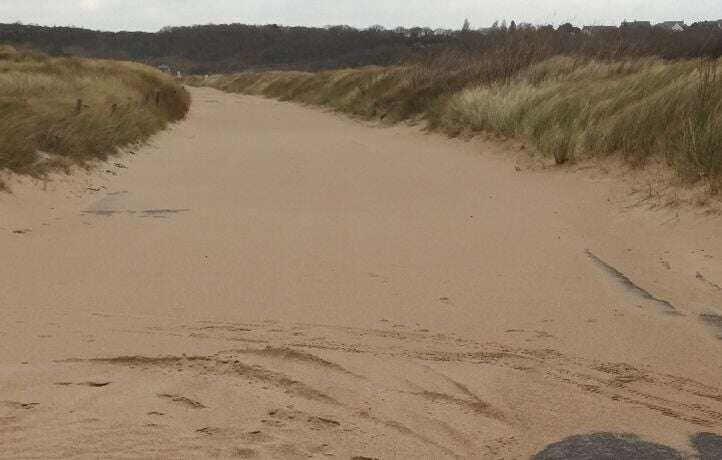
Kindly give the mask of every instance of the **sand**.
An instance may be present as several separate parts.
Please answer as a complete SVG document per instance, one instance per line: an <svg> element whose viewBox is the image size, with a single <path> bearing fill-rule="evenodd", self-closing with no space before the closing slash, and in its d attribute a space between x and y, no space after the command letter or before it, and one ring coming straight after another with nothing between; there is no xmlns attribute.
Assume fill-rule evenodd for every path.
<svg viewBox="0 0 722 460"><path fill-rule="evenodd" d="M689 208L648 210L617 176L572 168L531 168L523 154L482 140L454 140L406 126L377 127L313 108L196 88L190 118L154 138L151 145L117 157L101 168L42 183L12 180L13 195L0 194L0 455L4 458L477 458L482 459L581 458L574 445L644 445L683 455L716 448L722 425L722 218Z"/></svg>

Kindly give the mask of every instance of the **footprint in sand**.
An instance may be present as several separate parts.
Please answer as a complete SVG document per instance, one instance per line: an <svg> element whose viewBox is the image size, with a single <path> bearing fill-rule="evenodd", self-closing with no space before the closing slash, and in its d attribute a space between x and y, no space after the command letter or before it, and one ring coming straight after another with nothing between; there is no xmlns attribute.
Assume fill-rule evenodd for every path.
<svg viewBox="0 0 722 460"><path fill-rule="evenodd" d="M204 409L207 407L199 402L182 396L167 394L160 394L157 396L164 399L168 399L175 403L194 409Z"/></svg>
<svg viewBox="0 0 722 460"><path fill-rule="evenodd" d="M337 427L341 425L341 423L335 420L328 418L313 416L312 417L308 417L307 421L313 424L318 426L333 427Z"/></svg>
<svg viewBox="0 0 722 460"><path fill-rule="evenodd" d="M55 385L62 386L84 386L94 388L102 388L108 386L113 382L97 382L89 381L87 382L78 383L68 382L56 382Z"/></svg>
<svg viewBox="0 0 722 460"><path fill-rule="evenodd" d="M90 382L85 382L78 385L86 386L94 388L100 388L105 387L111 384L113 382L92 382L88 381Z"/></svg>
<svg viewBox="0 0 722 460"><path fill-rule="evenodd" d="M32 410L33 409L40 404L38 403L24 403L13 401L3 401L2 404L3 405L12 409Z"/></svg>
<svg viewBox="0 0 722 460"><path fill-rule="evenodd" d="M448 306L456 306L450 297L444 296L443 296L438 299L440 303L444 304Z"/></svg>
<svg viewBox="0 0 722 460"><path fill-rule="evenodd" d="M220 428L210 427L202 427L204 428L197 429L196 432L197 433L209 436L220 434L222 430Z"/></svg>

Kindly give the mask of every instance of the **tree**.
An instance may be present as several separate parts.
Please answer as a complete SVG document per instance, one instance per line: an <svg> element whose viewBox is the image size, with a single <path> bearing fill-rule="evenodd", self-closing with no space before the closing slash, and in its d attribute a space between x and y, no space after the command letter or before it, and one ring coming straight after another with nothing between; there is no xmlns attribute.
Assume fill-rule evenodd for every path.
<svg viewBox="0 0 722 460"><path fill-rule="evenodd" d="M509 26L508 31L510 32L514 32L517 30L517 26L514 20L512 20Z"/></svg>
<svg viewBox="0 0 722 460"><path fill-rule="evenodd" d="M570 23L567 23L560 25L557 30L560 32L568 34L575 34L581 32L581 31L582 30Z"/></svg>
<svg viewBox="0 0 722 460"><path fill-rule="evenodd" d="M471 28L471 26L470 22L467 17L464 22L462 27L461 31L467 33L465 32L470 32Z"/></svg>

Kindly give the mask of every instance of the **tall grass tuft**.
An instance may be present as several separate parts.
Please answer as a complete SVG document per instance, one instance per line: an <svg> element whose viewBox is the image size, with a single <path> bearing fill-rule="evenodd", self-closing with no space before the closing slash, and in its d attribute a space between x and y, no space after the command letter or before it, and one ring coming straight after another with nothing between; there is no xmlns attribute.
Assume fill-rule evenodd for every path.
<svg viewBox="0 0 722 460"><path fill-rule="evenodd" d="M700 64L697 89L684 131L681 149L688 164L692 166L694 172L710 180L711 189L715 194L719 192L719 184L717 180L722 170L722 82L719 78L719 65L713 61L707 61Z"/></svg>
<svg viewBox="0 0 722 460"><path fill-rule="evenodd" d="M152 68L133 63L71 58L58 59L35 53L18 51L10 47L0 46L0 169L27 174L42 174L50 168L105 158L120 147L142 142L171 122L184 118L190 106L190 97L186 90L173 79Z"/></svg>

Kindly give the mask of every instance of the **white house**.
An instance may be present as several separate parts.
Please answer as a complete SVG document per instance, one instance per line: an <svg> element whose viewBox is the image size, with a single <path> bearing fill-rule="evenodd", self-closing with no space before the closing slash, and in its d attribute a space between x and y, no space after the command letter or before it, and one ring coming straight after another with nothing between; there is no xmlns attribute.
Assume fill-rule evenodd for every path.
<svg viewBox="0 0 722 460"><path fill-rule="evenodd" d="M655 25L655 27L659 27L672 32L681 32L685 30L686 26L684 21L666 21Z"/></svg>

